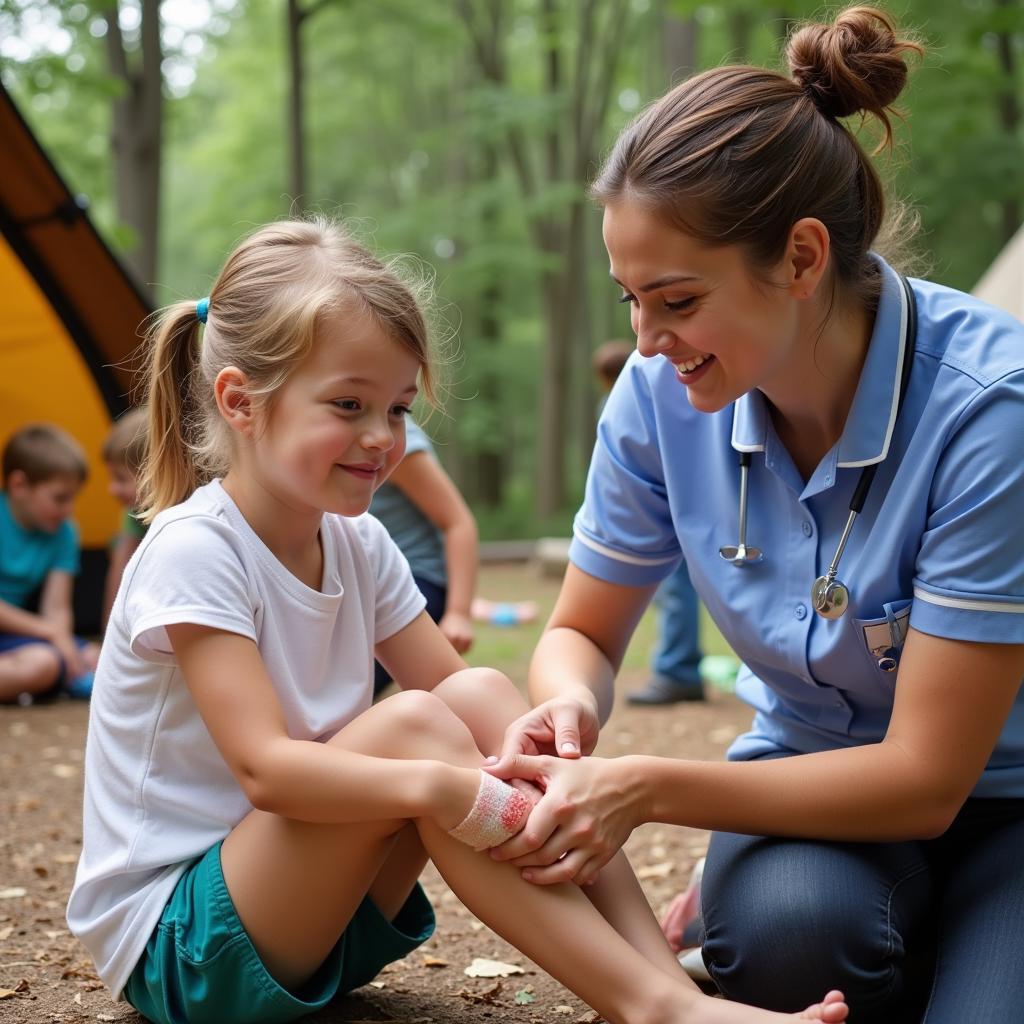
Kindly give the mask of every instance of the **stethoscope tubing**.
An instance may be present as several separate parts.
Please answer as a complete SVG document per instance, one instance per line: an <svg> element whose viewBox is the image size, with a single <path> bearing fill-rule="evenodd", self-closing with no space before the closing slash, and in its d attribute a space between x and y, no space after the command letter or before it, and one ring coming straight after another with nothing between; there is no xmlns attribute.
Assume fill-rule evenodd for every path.
<svg viewBox="0 0 1024 1024"><path fill-rule="evenodd" d="M881 461L865 466L862 470L850 500L848 517L834 555L826 573L815 580L811 589L811 597L816 613L827 619L834 619L843 615L849 603L849 590L837 577L839 564L852 531L856 518L862 511ZM739 540L737 546L724 546L719 549L720 557L740 568L763 561L764 555L761 549L747 547L746 540L749 471L751 456L750 451L741 451L739 455L740 477ZM902 361L896 415L898 419L907 393L916 346L917 320L916 298L905 276L898 275L906 300L906 317Z"/></svg>

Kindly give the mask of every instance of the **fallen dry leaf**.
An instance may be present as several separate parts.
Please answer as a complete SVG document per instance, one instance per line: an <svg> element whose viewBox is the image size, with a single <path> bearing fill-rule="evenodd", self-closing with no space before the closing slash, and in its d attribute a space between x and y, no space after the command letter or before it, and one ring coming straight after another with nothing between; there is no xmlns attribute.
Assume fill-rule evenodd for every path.
<svg viewBox="0 0 1024 1024"><path fill-rule="evenodd" d="M467 989L462 989L456 994L461 998L468 1002L475 1004L482 1004L493 1005L497 996L501 993L503 986L502 980L498 980L491 988L480 992L474 992Z"/></svg>
<svg viewBox="0 0 1024 1024"><path fill-rule="evenodd" d="M731 742L738 734L737 730L731 726L724 726L710 731L707 735L707 739L712 743L721 744Z"/></svg>
<svg viewBox="0 0 1024 1024"><path fill-rule="evenodd" d="M0 989L0 999L4 999L11 998L18 995L27 995L30 991L29 982L25 979L21 979L14 989Z"/></svg>
<svg viewBox="0 0 1024 1024"><path fill-rule="evenodd" d="M645 866L638 869L637 874L637 879L644 880L658 878L664 878L671 874L674 869L674 864L670 861L664 861L659 863Z"/></svg>
<svg viewBox="0 0 1024 1024"><path fill-rule="evenodd" d="M422 962L422 966L430 968L441 968L449 966L449 962L441 958L433 956L425 956Z"/></svg>
<svg viewBox="0 0 1024 1024"><path fill-rule="evenodd" d="M483 958L475 958L469 966L465 968L463 973L467 976L486 978L506 977L517 974L523 974L524 970L520 966Z"/></svg>

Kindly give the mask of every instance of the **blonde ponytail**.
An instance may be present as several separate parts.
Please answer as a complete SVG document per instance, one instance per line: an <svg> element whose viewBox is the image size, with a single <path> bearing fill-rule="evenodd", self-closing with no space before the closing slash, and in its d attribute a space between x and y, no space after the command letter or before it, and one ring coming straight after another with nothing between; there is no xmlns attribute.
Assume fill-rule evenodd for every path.
<svg viewBox="0 0 1024 1024"><path fill-rule="evenodd" d="M198 325L195 303L181 302L165 310L150 332L146 377L148 417L147 435L148 439L147 453L140 476L138 518L148 524L160 510L184 501L202 482L193 454L198 409L194 394L199 360Z"/></svg>

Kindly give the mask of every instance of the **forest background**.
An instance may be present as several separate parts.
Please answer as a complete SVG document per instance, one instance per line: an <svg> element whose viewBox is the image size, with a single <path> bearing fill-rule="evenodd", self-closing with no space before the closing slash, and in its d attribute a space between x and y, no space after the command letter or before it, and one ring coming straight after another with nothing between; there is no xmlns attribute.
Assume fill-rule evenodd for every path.
<svg viewBox="0 0 1024 1024"><path fill-rule="evenodd" d="M0 0L0 75L73 190L87 198L94 221L155 304L205 295L228 249L254 225L305 211L340 216L377 252L408 254L410 265L433 279L439 338L447 342L449 395L443 412L428 419L442 459L475 508L485 539L566 534L580 496L593 440L597 397L589 355L603 340L629 336L628 317L607 274L598 214L585 189L617 131L648 102L693 72L729 61L780 65L782 42L795 22L830 10L798 0L295 0ZM925 42L928 50L900 104L907 123L897 123L897 149L877 162L893 193L921 217L916 250L932 278L969 291L1024 218L1024 7L1021 0L896 0L887 7Z"/></svg>

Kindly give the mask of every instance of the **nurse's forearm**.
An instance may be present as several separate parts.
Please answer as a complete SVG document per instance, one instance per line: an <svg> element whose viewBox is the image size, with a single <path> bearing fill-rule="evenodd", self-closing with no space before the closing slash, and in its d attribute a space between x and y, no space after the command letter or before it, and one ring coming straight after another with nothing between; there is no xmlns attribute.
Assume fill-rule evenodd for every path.
<svg viewBox="0 0 1024 1024"><path fill-rule="evenodd" d="M702 762L640 756L625 758L624 772L640 780L640 821L656 821L718 831L844 841L894 841L931 838L944 832L959 808L960 797L945 790L895 744L884 743L765 761L741 762Z"/></svg>
<svg viewBox="0 0 1024 1024"><path fill-rule="evenodd" d="M548 629L542 636L531 660L528 679L530 698L535 706L555 697L579 696L595 702L600 722L605 723L611 711L614 697L614 669L599 647L577 630L565 627Z"/></svg>

